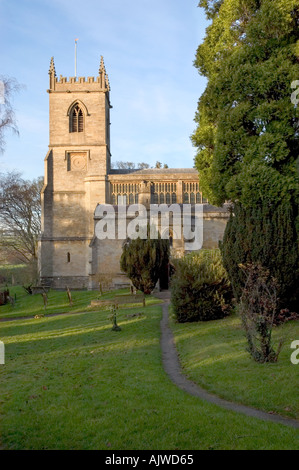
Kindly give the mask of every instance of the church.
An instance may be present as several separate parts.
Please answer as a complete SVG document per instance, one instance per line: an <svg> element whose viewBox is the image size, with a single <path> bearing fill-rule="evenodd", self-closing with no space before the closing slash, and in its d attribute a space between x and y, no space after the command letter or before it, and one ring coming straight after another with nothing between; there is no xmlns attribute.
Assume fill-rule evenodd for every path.
<svg viewBox="0 0 299 470"><path fill-rule="evenodd" d="M203 204L203 248L216 248L223 235L229 213L225 206L221 208L210 205L201 192L197 171L193 168L162 168L135 170L116 170L111 168L110 129L110 84L102 56L97 77L57 77L53 57L50 62L49 77L49 148L45 160L44 184L41 195L42 209L42 225L39 243L39 272L41 284L57 289L63 289L67 286L73 289L99 289L99 283L116 288L128 285L128 280L120 269L120 258L122 251L123 239L103 240L95 236L95 226L99 219L96 208L101 204L110 204L117 209L117 205L141 204L148 208L150 204L183 205L188 204L192 205ZM184 236L178 239L169 232L172 256L180 256L186 253ZM155 155L154 159L163 158Z"/></svg>

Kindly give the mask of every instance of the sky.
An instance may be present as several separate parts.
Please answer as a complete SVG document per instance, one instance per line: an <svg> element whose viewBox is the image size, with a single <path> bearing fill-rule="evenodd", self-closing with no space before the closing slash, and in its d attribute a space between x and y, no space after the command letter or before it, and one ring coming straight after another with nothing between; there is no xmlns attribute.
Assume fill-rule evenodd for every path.
<svg viewBox="0 0 299 470"><path fill-rule="evenodd" d="M191 168L194 164L195 148L191 145L190 137L196 126L194 119L198 100L205 88L206 82L193 65L197 47L202 42L208 24L202 9L197 7L199 0L0 0L0 75L16 78L23 87L12 99L19 130L19 137L7 131L5 152L0 157L0 172L18 170L29 180L44 174L44 160L49 146L48 113L49 63L53 55L57 76L74 77L74 61L75 39L78 38L77 51L77 76L98 76L100 58L103 54L111 88L111 145L112 161L146 162L154 167L157 160L173 168Z"/></svg>

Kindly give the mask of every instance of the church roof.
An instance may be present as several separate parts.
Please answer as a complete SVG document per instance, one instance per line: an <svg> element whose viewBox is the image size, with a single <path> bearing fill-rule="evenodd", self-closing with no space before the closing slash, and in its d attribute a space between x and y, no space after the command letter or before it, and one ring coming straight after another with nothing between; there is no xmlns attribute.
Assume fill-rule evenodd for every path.
<svg viewBox="0 0 299 470"><path fill-rule="evenodd" d="M195 168L189 168L191 169L185 168L151 168L149 169L111 169L109 173L111 175L124 175L133 174L137 176L138 175L144 175L148 176L153 175L162 175L185 174L189 174L191 173L197 176L198 172Z"/></svg>

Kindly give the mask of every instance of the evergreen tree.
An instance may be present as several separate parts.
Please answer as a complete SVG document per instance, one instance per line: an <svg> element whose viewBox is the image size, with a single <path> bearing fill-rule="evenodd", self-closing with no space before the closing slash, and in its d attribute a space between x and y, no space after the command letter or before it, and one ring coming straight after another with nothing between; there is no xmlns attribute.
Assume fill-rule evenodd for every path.
<svg viewBox="0 0 299 470"><path fill-rule="evenodd" d="M199 124L192 137L193 144L197 147L196 166L198 170L202 189L212 203L221 204L226 200L239 201L245 204L250 204L250 195L242 189L245 181L252 180L261 186L262 193L266 193L267 187L271 187L271 193L278 200L283 200L286 196L298 199L298 172L295 164L299 153L298 124L299 116L298 109L291 101L291 83L299 78L299 0L232 0L214 1L204 0L199 3L206 8L208 17L213 20L207 31L204 42L198 47L195 64L201 74L208 78L208 83L205 91L199 101L195 121Z"/></svg>
<svg viewBox="0 0 299 470"><path fill-rule="evenodd" d="M160 277L162 266L169 262L169 240L162 240L159 233L157 239L150 239L150 236L146 239L137 238L136 240L127 239L123 247L123 251L120 262L121 270L126 273L129 278L132 282L136 289L140 290L146 294L150 294L154 288ZM149 226L148 228L148 236L149 234Z"/></svg>
<svg viewBox="0 0 299 470"><path fill-rule="evenodd" d="M171 280L171 300L174 314L178 322L182 323L186 322L207 321L223 318L230 313L232 297L232 289L226 272L224 268L219 250L200 250L200 252L187 255L185 257L174 260L175 272Z"/></svg>
<svg viewBox="0 0 299 470"><path fill-rule="evenodd" d="M298 233L295 226L294 221L298 215L298 208L294 208L289 201L275 205L262 204L246 207L238 203L234 206L234 212L231 216L226 228L223 241L220 245L224 266L228 273L236 299L240 300L245 282L245 274L239 265L259 264L268 269L271 274L278 282L278 308L287 308L292 311L298 308L299 288L299 266Z"/></svg>
<svg viewBox="0 0 299 470"><path fill-rule="evenodd" d="M279 295L281 304L294 306L298 297L298 242L299 220L298 214L299 192L299 175L298 171L299 137L298 129L299 109L291 100L292 83L299 79L299 0L201 0L200 5L204 7L208 17L212 20L203 43L198 47L195 64L201 74L207 77L208 83L205 91L199 101L195 120L198 126L191 138L197 150L195 163L198 170L201 188L213 204L220 205L229 200L235 203L234 212L227 226L221 248L225 267L228 272L236 297L240 298L245 279L239 267L240 263L255 263L269 269L271 276L276 277L280 285Z"/></svg>

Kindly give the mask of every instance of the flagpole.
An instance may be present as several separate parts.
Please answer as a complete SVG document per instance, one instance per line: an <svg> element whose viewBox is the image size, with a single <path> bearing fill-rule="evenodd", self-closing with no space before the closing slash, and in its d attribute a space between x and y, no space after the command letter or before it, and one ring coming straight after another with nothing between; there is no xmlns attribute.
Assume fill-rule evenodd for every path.
<svg viewBox="0 0 299 470"><path fill-rule="evenodd" d="M75 79L77 76L77 43L78 39L75 39Z"/></svg>

